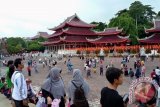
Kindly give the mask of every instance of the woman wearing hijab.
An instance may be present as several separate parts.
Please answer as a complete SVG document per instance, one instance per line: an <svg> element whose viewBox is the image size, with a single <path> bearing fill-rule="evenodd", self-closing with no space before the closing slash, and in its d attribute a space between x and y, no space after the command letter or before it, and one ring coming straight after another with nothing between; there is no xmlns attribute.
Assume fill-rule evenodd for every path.
<svg viewBox="0 0 160 107"><path fill-rule="evenodd" d="M42 86L42 95L46 100L46 104L47 102L48 107L51 107L51 104L54 99L61 99L60 104L59 102L59 107L65 107L65 96L66 96L64 88L64 84L61 78L60 74L61 70L60 68L55 67L53 68L52 68L47 78Z"/></svg>
<svg viewBox="0 0 160 107"><path fill-rule="evenodd" d="M80 87L81 86L84 92L85 98L87 98L89 91L90 90L89 87L88 83L83 79L81 71L78 69L74 69L73 74L73 79L69 82L68 87L68 95L69 99L71 102L69 103L73 106L71 107L82 107L82 106L78 105L80 106L76 106L75 101L74 103L75 98L75 94L74 96L76 89L76 87ZM90 107L89 106L87 103L85 106L83 105L83 107Z"/></svg>

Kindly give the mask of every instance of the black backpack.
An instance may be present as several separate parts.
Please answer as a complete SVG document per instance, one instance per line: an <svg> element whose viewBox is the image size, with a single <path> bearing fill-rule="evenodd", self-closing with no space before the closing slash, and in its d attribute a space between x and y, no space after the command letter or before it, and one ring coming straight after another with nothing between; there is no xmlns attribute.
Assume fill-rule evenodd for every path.
<svg viewBox="0 0 160 107"><path fill-rule="evenodd" d="M77 85L73 82L72 81L73 85L77 88L76 89L74 93L74 96L73 103L75 107L89 107L89 105L87 99L86 99L84 91L82 87L83 84L78 87L79 86L75 86Z"/></svg>

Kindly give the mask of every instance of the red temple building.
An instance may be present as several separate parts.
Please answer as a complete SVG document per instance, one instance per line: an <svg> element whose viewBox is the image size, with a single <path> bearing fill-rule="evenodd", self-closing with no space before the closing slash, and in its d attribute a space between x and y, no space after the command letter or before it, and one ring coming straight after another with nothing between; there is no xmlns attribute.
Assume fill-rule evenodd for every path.
<svg viewBox="0 0 160 107"><path fill-rule="evenodd" d="M54 51L62 50L66 50L80 48L87 48L102 47L118 45L125 45L128 40L128 38L125 38L121 36L122 29L120 30L117 28L108 28L101 32L97 32L92 30L97 25L89 24L83 21L76 15L76 14L72 16L67 18L65 21L56 27L49 30L56 31L48 37L48 41L43 43L47 50Z"/></svg>
<svg viewBox="0 0 160 107"><path fill-rule="evenodd" d="M154 23L154 27L150 29L145 29L145 33L146 31L147 35L149 35L149 36L143 39L139 39L140 44L145 45L149 45L153 44L151 45L156 44L160 44L160 20L155 20Z"/></svg>

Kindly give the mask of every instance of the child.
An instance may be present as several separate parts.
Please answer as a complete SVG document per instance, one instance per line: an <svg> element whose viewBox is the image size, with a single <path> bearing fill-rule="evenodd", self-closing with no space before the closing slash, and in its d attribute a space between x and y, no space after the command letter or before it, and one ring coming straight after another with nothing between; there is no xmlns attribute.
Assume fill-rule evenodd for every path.
<svg viewBox="0 0 160 107"><path fill-rule="evenodd" d="M91 69L87 64L86 68L87 74L87 79L90 75L91 78Z"/></svg>
<svg viewBox="0 0 160 107"><path fill-rule="evenodd" d="M103 65L101 63L100 68L100 75L103 75Z"/></svg>
<svg viewBox="0 0 160 107"><path fill-rule="evenodd" d="M124 75L127 76L128 76L128 69L127 65L125 65L124 70Z"/></svg>
<svg viewBox="0 0 160 107"><path fill-rule="evenodd" d="M130 80L132 81L134 76L134 73L131 67L129 71Z"/></svg>
<svg viewBox="0 0 160 107"><path fill-rule="evenodd" d="M142 77L145 77L146 67L145 68L144 64L142 64Z"/></svg>
<svg viewBox="0 0 160 107"><path fill-rule="evenodd" d="M31 66L29 64L27 68L28 72L28 76L31 76Z"/></svg>
<svg viewBox="0 0 160 107"><path fill-rule="evenodd" d="M37 100L35 91L34 91L32 86L31 83L32 82L28 77L26 80L27 86L27 90L28 90L27 94L27 98L28 98L30 103L36 104Z"/></svg>

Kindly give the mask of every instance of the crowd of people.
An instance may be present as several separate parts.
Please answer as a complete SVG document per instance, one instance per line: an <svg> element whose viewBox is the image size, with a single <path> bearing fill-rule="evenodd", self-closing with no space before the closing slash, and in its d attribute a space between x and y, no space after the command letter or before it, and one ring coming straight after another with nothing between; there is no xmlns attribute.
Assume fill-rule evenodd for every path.
<svg viewBox="0 0 160 107"><path fill-rule="evenodd" d="M69 84L64 84L63 78L61 75L62 69L56 66L57 62L55 60L51 61L45 57L43 61L39 60L39 63L42 63L43 67L48 66L49 73L39 91L36 93L33 88L31 84L31 80L23 75L22 71L24 67L24 58L18 58L14 60L9 60L7 64L6 77L2 77L0 81L0 89L1 93L5 95L9 99L12 101L12 107L29 107L28 103L35 104L36 107L65 107L67 104L67 107L89 107L88 98L89 93L91 88L87 82L82 75L82 71L80 69L76 69L72 63L70 57L65 63L69 74L72 74L72 77L68 83ZM145 66L145 62L139 59L135 60L133 67L135 68L128 68L127 65L130 59L128 56L122 59L121 65L121 69L115 68L112 60L109 65L106 65L106 69L105 76L108 82L104 88L102 88L101 93L96 94L100 94L100 103L102 107L127 107L128 101L128 94L122 97L117 90L118 86L122 84L124 76L129 76L131 81L135 78L137 79L141 77L145 77L146 68ZM91 58L82 58L82 60L85 60L84 66L84 70L87 78L92 77L91 74L92 70L96 74L96 68L99 67L99 75L102 76L104 75L104 68L105 64L103 59ZM31 75L32 66L34 69L35 73L39 73L37 66L37 62L31 58L30 58L27 63L28 76L32 76ZM160 70L158 66L151 73L151 78L160 86ZM150 104L141 102L140 98L138 107L159 107L159 100L155 100ZM66 91L64 86L68 86Z"/></svg>

